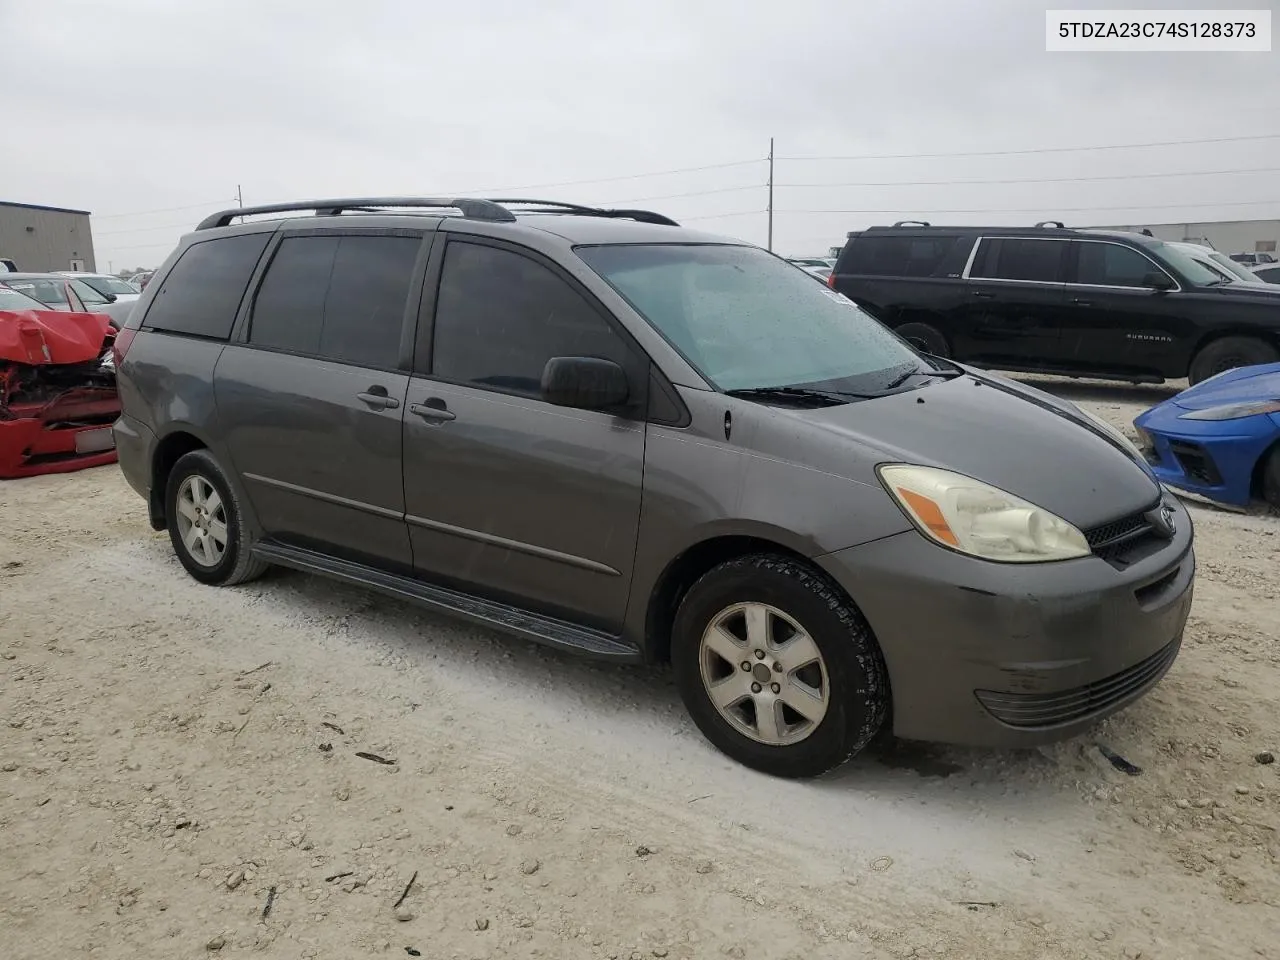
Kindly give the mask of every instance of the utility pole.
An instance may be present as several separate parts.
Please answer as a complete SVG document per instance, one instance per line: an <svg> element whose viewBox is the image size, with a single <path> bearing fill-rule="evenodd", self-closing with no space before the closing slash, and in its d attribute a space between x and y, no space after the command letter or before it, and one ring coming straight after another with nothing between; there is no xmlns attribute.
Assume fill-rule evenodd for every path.
<svg viewBox="0 0 1280 960"><path fill-rule="evenodd" d="M774 160L774 138L771 136L769 149L768 204L768 224L767 249L772 252L773 224Z"/></svg>
<svg viewBox="0 0 1280 960"><path fill-rule="evenodd" d="M238 204L240 208L243 208L243 199L241 187L238 183L237 188L237 192Z"/></svg>

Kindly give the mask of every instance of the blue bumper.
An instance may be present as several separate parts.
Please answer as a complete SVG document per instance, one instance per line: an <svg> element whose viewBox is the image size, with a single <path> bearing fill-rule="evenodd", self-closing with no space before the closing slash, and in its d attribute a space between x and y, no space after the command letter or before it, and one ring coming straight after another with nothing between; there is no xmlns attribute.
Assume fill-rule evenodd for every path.
<svg viewBox="0 0 1280 960"><path fill-rule="evenodd" d="M1243 506L1250 504L1254 470L1263 454L1280 438L1280 414L1265 414L1225 421L1186 420L1178 417L1187 410L1166 401L1135 419L1144 454L1158 479L1167 485L1192 492L1216 501Z"/></svg>

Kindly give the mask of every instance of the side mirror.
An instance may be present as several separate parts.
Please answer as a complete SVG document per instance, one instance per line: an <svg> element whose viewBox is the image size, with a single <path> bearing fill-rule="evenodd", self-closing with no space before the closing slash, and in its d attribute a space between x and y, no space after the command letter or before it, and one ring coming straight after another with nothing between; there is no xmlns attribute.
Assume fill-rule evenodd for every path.
<svg viewBox="0 0 1280 960"><path fill-rule="evenodd" d="M1158 291L1167 291L1173 289L1175 285L1173 281L1166 274L1159 272L1152 272L1145 275L1142 282L1142 286Z"/></svg>
<svg viewBox="0 0 1280 960"><path fill-rule="evenodd" d="M553 357L545 365L541 380L541 395L543 400L556 405L583 409L596 410L618 407L626 402L630 393L626 372L614 361L588 357Z"/></svg>
<svg viewBox="0 0 1280 960"><path fill-rule="evenodd" d="M110 292L105 292L101 294L106 298L108 303L113 303L117 301L119 297L115 294Z"/></svg>

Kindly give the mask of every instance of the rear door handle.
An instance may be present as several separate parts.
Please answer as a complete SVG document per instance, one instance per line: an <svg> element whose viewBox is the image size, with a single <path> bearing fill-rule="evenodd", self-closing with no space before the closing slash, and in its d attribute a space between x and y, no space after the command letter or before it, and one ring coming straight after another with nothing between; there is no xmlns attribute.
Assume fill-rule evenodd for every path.
<svg viewBox="0 0 1280 960"><path fill-rule="evenodd" d="M443 401L437 398L431 398L423 403L410 404L409 411L427 421L441 423L456 420L456 415L447 409Z"/></svg>
<svg viewBox="0 0 1280 960"><path fill-rule="evenodd" d="M995 299L995 295L993 293L983 292L974 292L973 295L976 299L984 299L988 300Z"/></svg>
<svg viewBox="0 0 1280 960"><path fill-rule="evenodd" d="M365 392L358 393L356 397L373 409L382 410L399 408L400 400L390 397L385 387L374 385Z"/></svg>
<svg viewBox="0 0 1280 960"><path fill-rule="evenodd" d="M1083 307L1089 307L1093 306L1093 301L1085 299L1075 298L1071 301L1075 305Z"/></svg>

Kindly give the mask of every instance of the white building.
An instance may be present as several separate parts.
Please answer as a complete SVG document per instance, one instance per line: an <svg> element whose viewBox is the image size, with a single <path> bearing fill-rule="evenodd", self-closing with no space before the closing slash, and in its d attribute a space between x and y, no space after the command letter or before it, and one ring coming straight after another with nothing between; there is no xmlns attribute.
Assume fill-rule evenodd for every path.
<svg viewBox="0 0 1280 960"><path fill-rule="evenodd" d="M1280 240L1280 219L1163 224L1145 224L1113 226L1102 228L1136 232L1148 230L1157 238L1168 241L1184 241L1204 244L1228 255L1247 253L1269 253L1277 256L1277 245Z"/></svg>

